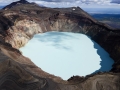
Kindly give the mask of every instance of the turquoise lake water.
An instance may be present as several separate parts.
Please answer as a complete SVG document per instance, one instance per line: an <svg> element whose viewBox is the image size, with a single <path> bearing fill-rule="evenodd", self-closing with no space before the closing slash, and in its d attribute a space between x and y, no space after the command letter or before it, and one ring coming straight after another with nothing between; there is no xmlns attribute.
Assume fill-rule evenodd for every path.
<svg viewBox="0 0 120 90"><path fill-rule="evenodd" d="M20 48L20 50L24 56L28 57L29 58L39 67L43 70L51 74L54 74L55 76L59 76L65 80L66 80L72 76L74 75L85 76L89 74L94 73L100 71L108 71L111 69L114 62L109 56L109 54L100 46L95 42L93 41L87 36L83 34L66 32L46 32L48 33L38 34L34 35L34 36L24 47Z"/></svg>

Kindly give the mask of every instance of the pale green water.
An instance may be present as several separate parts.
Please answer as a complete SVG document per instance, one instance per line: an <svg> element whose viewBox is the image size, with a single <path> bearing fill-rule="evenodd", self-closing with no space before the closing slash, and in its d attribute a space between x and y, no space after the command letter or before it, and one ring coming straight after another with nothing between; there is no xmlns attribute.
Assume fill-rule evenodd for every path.
<svg viewBox="0 0 120 90"><path fill-rule="evenodd" d="M67 79L74 75L86 76L87 75L97 71L108 71L110 70L113 63L114 63L112 59L110 58L108 53L96 43L89 38L85 35L76 33L60 32L48 32L46 33L40 34L36 34L24 47L20 48L20 51L22 51L23 55L30 58L35 64L45 71L51 74L53 74L57 76L59 76L66 80Z"/></svg>

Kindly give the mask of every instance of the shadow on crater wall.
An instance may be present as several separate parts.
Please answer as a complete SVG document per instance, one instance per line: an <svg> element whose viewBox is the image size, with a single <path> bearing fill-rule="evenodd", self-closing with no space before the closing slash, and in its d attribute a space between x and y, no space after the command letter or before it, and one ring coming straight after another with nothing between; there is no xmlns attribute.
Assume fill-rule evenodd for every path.
<svg viewBox="0 0 120 90"><path fill-rule="evenodd" d="M102 72L109 71L112 69L112 64L113 66L114 62L112 58L110 58L109 54L99 45L94 41L92 41L94 44L94 48L97 49L97 53L100 57L101 58L101 62L100 63L101 67L98 71L97 69L95 72L92 73Z"/></svg>

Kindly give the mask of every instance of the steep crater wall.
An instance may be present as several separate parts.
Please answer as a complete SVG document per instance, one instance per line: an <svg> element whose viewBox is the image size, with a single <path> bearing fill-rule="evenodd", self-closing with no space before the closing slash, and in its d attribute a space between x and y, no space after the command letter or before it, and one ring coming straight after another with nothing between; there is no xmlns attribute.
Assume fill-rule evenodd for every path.
<svg viewBox="0 0 120 90"><path fill-rule="evenodd" d="M8 20L4 22L7 23L12 23L12 25L7 25L8 27L5 33L8 34L5 37L5 42L9 43L15 48L19 48L25 45L28 41L28 40L32 38L34 34L47 32L48 31L57 31L70 32L74 32L86 34L90 36L90 37L94 37L98 32L103 31L106 29L103 27L101 27L88 18L81 16L63 13L56 13L56 14L49 17L46 18L48 19L41 18L43 17L38 18L34 18L34 17L14 15L14 13L11 14L4 14L5 19L7 19ZM11 18L14 19L12 22ZM5 29L4 27L3 29ZM4 32L3 30L2 32ZM10 22L7 22L8 21Z"/></svg>
<svg viewBox="0 0 120 90"><path fill-rule="evenodd" d="M1 19L0 20L1 30L0 28L1 36L1 41L4 41L12 45L12 47L17 49L25 45L34 35L38 33L42 33L50 31L57 31L81 33L85 34L89 36L104 48L117 63L114 64L114 69L113 67L112 71L119 72L120 70L120 58L119 56L120 52L119 48L120 44L119 41L120 41L119 37L120 37L119 31L112 28L106 25L88 17L87 16L76 13L70 12L62 12L55 10L54 10L45 9L40 12L41 11L30 11L26 13L27 12L20 12L11 10L9 11L5 11L1 13L0 14Z"/></svg>

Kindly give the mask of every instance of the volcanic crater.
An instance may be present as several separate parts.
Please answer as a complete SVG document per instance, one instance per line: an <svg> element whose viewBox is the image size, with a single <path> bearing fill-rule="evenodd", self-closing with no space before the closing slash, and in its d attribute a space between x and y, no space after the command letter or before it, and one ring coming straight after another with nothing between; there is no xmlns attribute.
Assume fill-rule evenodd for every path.
<svg viewBox="0 0 120 90"><path fill-rule="evenodd" d="M79 7L64 8L60 9L61 8L55 8L41 7L34 3L25 2L21 2L19 1L17 2L12 3L1 10L0 11L0 79L1 77L0 82L0 89L13 90L102 90L119 90L120 88L120 56L119 58L120 52L120 31L119 29L115 29L103 23L98 22L98 21L93 18L87 13L85 12ZM91 39L98 43L98 44L108 52L110 56L114 61L112 68L109 72L100 72L93 74L88 75L85 77L78 76L74 76L68 79L67 81L63 80L59 77L57 77L46 72L42 70L37 66L28 58L22 55L20 51L18 49L24 46L28 43L28 41L32 39L35 34L49 32L49 31L70 32L77 33L81 33L91 37Z"/></svg>

